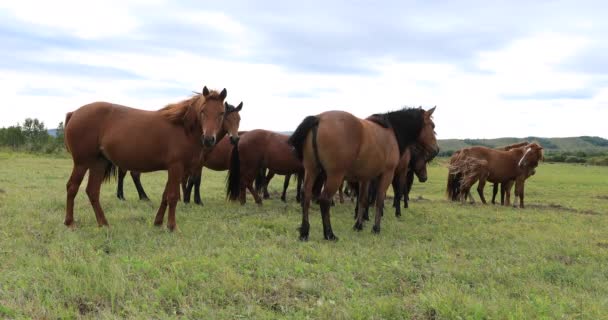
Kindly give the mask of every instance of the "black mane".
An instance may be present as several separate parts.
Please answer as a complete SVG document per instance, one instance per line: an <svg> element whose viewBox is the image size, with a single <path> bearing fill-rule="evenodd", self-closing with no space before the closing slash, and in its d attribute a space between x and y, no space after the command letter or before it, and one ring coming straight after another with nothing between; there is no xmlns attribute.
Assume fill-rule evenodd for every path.
<svg viewBox="0 0 608 320"><path fill-rule="evenodd" d="M403 108L403 109L382 114L375 114L367 118L369 120L385 128L392 128L395 134L399 149L400 156L402 155L406 147L415 143L424 125L424 115L425 111L421 108Z"/></svg>

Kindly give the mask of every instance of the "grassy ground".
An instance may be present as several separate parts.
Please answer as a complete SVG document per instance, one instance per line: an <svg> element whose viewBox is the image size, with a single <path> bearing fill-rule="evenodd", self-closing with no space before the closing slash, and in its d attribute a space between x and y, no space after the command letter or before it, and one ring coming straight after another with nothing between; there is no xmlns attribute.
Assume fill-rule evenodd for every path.
<svg viewBox="0 0 608 320"><path fill-rule="evenodd" d="M452 204L443 199L446 169L440 162L431 166L427 184L415 184L412 196L417 199L399 220L388 207L381 235L372 234L369 222L361 234L352 230L352 203L338 204L332 211L334 230L341 240L336 243L323 241L318 207L313 209L310 242L298 242L299 208L291 192L287 205L279 202L277 195L282 178L273 180L274 198L257 207L250 198L245 207L224 202L224 173L205 171L203 184L205 207L178 204L178 231L173 233L151 226L166 176L164 172L141 176L152 202L139 202L131 181L126 181L126 202L115 199L115 182L102 187L102 200L111 228L98 228L82 186L76 201L76 230L68 230L62 225L65 207L65 184L71 169L71 160L0 152L0 318L170 318L179 317L215 319L222 318L455 319L607 318L608 310L608 167L542 164L527 185L527 208L523 210L494 206Z"/></svg>

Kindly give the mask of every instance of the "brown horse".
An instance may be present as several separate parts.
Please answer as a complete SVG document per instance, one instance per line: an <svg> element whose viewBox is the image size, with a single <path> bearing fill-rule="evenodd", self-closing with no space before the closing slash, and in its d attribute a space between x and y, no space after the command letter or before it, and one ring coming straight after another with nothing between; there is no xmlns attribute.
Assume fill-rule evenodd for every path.
<svg viewBox="0 0 608 320"><path fill-rule="evenodd" d="M313 189L320 190L322 186L318 200L321 208L324 238L328 240L337 240L332 229L330 219L330 207L333 196L345 178L350 181L359 181L359 210L355 230L361 230L363 226L363 209L366 205L369 182L380 176L376 201L375 223L372 230L376 233L380 232L380 224L386 190L391 182L402 154L408 146L418 143L426 159L432 159L439 151L434 131L434 124L431 117L435 107L427 111L420 108L412 109L404 109L377 115L370 120L358 118L351 114L343 111L331 111L305 118L289 139L305 169L302 204L302 221L300 229L300 239L304 241L308 239L310 226L308 216Z"/></svg>
<svg viewBox="0 0 608 320"><path fill-rule="evenodd" d="M246 190L249 190L257 204L262 204L262 199L254 188L253 183L255 182L259 191L264 183L266 168L277 174L283 175L301 173L303 169L301 162L296 158L292 151L291 147L287 142L290 136L266 130L258 129L248 132L242 136L238 144L238 161L231 163L229 177L238 171L240 173L237 192L229 192L229 196L231 200L235 200L238 195L241 204L246 204ZM239 165L238 169L233 166Z"/></svg>
<svg viewBox="0 0 608 320"><path fill-rule="evenodd" d="M535 142L521 147L513 148L508 151L497 150L485 147L473 147L462 149L451 164L448 176L448 183L447 194L449 199L458 199L458 195L467 191L458 186L462 180L462 174L467 169L456 169L465 167L469 164L469 171L478 170L486 171L486 175L481 173L476 177L479 181L477 190L481 200L485 204L486 202L483 193L483 189L486 181L497 183L509 183L509 181L518 180L521 193L517 193L521 197L523 194L523 181L532 174L534 169L538 166L538 162L543 159L543 148ZM510 200L510 191L506 189L506 205L508 205ZM478 162L471 165L469 158L486 161L482 163ZM521 201L521 207L523 207L523 201ZM453 180L460 179L459 182Z"/></svg>
<svg viewBox="0 0 608 320"><path fill-rule="evenodd" d="M194 185L195 193L195 203L202 205L200 198L200 185L201 171L197 171L201 161L206 162L210 159L213 161L221 154L227 154L223 157L226 159L225 170L227 170L229 155L232 148L232 144L238 142L240 132L238 130L240 123L240 115L239 113L243 105L242 101L237 107L225 102L225 115L222 127L217 137L218 143L212 147L205 147L201 155L195 155L193 160L194 166L193 172L189 173L182 182L183 198L184 203L189 203L192 188ZM131 176L136 187L140 200L149 200L144 190L140 179L141 173L133 171L131 171ZM124 180L127 171L119 167L117 190L117 198L125 201L123 188Z"/></svg>
<svg viewBox="0 0 608 320"><path fill-rule="evenodd" d="M231 153L234 146L238 141L225 136L209 153L206 153L203 162L203 166L214 171L224 171L229 170ZM203 205L200 194L200 189L202 178L202 173L203 167L194 175L189 177L186 187L184 190L184 202L189 203L192 190L194 187L194 202L199 205ZM238 131L239 140L241 135L245 134L248 131Z"/></svg>
<svg viewBox="0 0 608 320"><path fill-rule="evenodd" d="M224 100L228 94L225 88L222 92L210 91L204 86L202 94L196 94L190 98L155 111L146 111L104 102L96 102L81 107L75 111L67 114L65 122L65 144L73 159L74 166L67 184L67 200L65 225L71 227L74 221L73 215L74 199L85 174L90 171L86 191L95 213L98 226L109 225L100 204L99 197L102 182L113 174L118 167L139 172L148 172L162 170L168 170L168 180L154 222L157 226L163 224L165 211L169 205L168 227L171 231L176 228L175 213L176 205L180 195L179 188L180 182L186 174L192 170L192 159L201 154L204 146L210 147L214 145L224 119L225 111Z"/></svg>
<svg viewBox="0 0 608 320"><path fill-rule="evenodd" d="M529 144L530 142L526 141L518 143L509 145L503 147L495 148L498 150L508 151L513 148L521 147ZM504 205L504 199L505 195L506 187L510 188L509 184L501 183L500 182L500 187L501 205ZM498 192L499 183L494 183L493 185L492 204L495 204L495 200Z"/></svg>

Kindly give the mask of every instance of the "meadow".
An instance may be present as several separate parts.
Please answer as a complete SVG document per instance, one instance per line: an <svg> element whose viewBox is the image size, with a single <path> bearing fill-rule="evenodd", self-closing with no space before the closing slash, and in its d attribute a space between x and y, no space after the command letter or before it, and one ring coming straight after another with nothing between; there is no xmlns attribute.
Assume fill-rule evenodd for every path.
<svg viewBox="0 0 608 320"><path fill-rule="evenodd" d="M332 223L339 242L323 241L318 205L312 208L310 241L299 242L297 230L301 217L292 184L286 205L278 200L282 177L276 177L271 184L272 199L257 207L249 196L246 206L225 202L225 172L203 171L203 206L178 204L177 218L178 230L172 233L152 225L166 177L165 171L142 175L142 181L152 202L140 202L131 180L125 182L125 202L115 198L116 182L103 184L101 201L111 227L99 229L84 190L86 178L76 199L76 229L70 230L63 225L65 210L65 185L71 170L71 158L47 157L22 153L0 152L0 318L68 319L90 318L111 319L116 318L287 319L608 319L608 167L542 163L526 185L526 209L490 205L449 203L444 196L447 169L444 160L434 160L429 169L429 180L423 184L415 182L410 207L397 219L387 199L381 234L371 234L371 223L366 224L363 232L354 232L351 201L332 207ZM488 198L491 186L485 189Z"/></svg>

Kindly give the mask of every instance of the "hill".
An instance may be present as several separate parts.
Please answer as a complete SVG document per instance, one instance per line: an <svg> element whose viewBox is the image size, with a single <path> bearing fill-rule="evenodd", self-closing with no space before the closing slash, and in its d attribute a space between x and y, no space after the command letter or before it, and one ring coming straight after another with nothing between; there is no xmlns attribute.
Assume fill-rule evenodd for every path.
<svg viewBox="0 0 608 320"><path fill-rule="evenodd" d="M569 152L604 153L608 152L608 140L600 137L580 136L582 137L552 138L533 137L515 138L509 137L505 138L489 139L453 139L439 140L440 149L444 152L452 152L459 149L472 146L476 146L499 147L523 141L535 141L541 144L545 149L547 153L564 152Z"/></svg>

